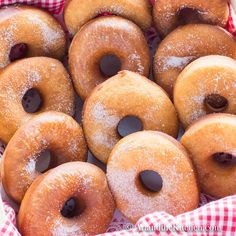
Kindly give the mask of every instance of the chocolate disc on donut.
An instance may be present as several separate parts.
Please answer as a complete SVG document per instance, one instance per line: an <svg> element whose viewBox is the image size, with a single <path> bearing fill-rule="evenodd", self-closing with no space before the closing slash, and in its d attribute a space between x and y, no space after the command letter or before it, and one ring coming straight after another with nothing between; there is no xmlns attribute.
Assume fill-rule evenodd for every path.
<svg viewBox="0 0 236 236"><path fill-rule="evenodd" d="M30 58L24 59L15 62L6 67L0 74L0 108L1 106L0 115L0 140L6 143L8 142L18 128L23 124L27 123L30 118L41 112L52 110L67 113L65 114L74 115L74 94L73 87L68 74L62 63L55 59L44 57L34 57Z"/></svg>
<svg viewBox="0 0 236 236"><path fill-rule="evenodd" d="M172 215L177 215L194 209L198 206L199 198L199 194L196 177L189 157L183 146L173 138L163 133L155 131L142 131L130 135L119 141L115 146L108 160L107 169L107 176L109 185L116 202L117 207L131 222L135 222L142 217L156 211L164 211Z"/></svg>
<svg viewBox="0 0 236 236"><path fill-rule="evenodd" d="M51 155L51 160L49 168L51 168L66 162L75 161L85 161L87 158L87 149L82 129L76 121L71 117L63 113L55 112L45 112L33 118L24 125L19 128L8 144L3 156L2 163L2 181L5 190L10 197L17 202L21 201L26 191L37 176L41 174L36 168L38 159L41 153L46 150L50 151Z"/></svg>
<svg viewBox="0 0 236 236"><path fill-rule="evenodd" d="M212 0L210 1L202 0L156 0L153 8L153 12L154 22L158 32L159 32L164 36L172 31L180 25L190 23L203 23L222 26L220 27L225 27L228 21L229 13L229 9L227 0Z"/></svg>
<svg viewBox="0 0 236 236"><path fill-rule="evenodd" d="M211 114L202 118L193 124L186 132L181 139L181 143L186 147L192 159L198 174L198 178L202 192L210 195L216 198L221 198L227 196L236 194L236 143L236 116L229 114Z"/></svg>
<svg viewBox="0 0 236 236"><path fill-rule="evenodd" d="M230 57L236 59L236 43L232 35L223 29L219 27L210 25L198 24L192 24L190 25L182 26L170 33L160 44L156 51L154 61L154 77L156 82L169 93L170 96L172 96L174 84L178 76L181 72L189 63L198 58L203 56L212 55L221 55Z"/></svg>
<svg viewBox="0 0 236 236"><path fill-rule="evenodd" d="M100 160L105 163L106 163L112 149L117 142L124 136L133 132L144 130L155 130L164 132L175 137L177 136L178 130L178 121L175 109L165 92L156 84L144 77L136 73L128 71L121 71L119 74L109 79L95 88L86 101L83 109L83 126L86 139L91 152ZM129 117L135 117L138 126L129 122L123 122Z"/></svg>
<svg viewBox="0 0 236 236"><path fill-rule="evenodd" d="M151 27L152 20L151 13L151 8L148 0L105 0L107 1L101 0L71 0L66 2L64 9L64 17L65 23L70 33L75 34L80 30L83 25L91 20L104 13L107 13L120 16L123 18L127 18L135 23L144 30L146 30Z"/></svg>
<svg viewBox="0 0 236 236"><path fill-rule="evenodd" d="M236 61L228 57L222 56L206 56L196 60L187 66L180 74L176 82L174 90L174 103L179 115L180 120L185 128L199 118L207 114L216 112L236 114Z"/></svg>
<svg viewBox="0 0 236 236"><path fill-rule="evenodd" d="M105 175L102 170L92 164L80 162L74 162L61 165L47 172L35 180L28 190L21 204L18 217L19 230L22 235L32 236L53 235L57 236L68 235L73 235L84 236L101 234L105 232L111 221L115 207L114 201L109 189ZM67 208L67 214L64 213Z"/></svg>
<svg viewBox="0 0 236 236"><path fill-rule="evenodd" d="M66 40L65 39L65 33L60 25L55 18L45 11L41 10L37 8L26 6L9 6L11 7L1 8L0 12L0 69L3 68L13 61L20 59L24 57L43 56L54 57L52 58L60 59L64 56Z"/></svg>
<svg viewBox="0 0 236 236"><path fill-rule="evenodd" d="M69 50L69 64L73 82L76 90L82 99L86 98L96 86L108 78L114 75L121 70L129 70L148 77L149 72L150 58L148 45L142 32L137 25L130 21L116 16L111 16L109 17L101 17L87 23L76 35L73 40ZM107 62L107 67L112 67L116 70L109 69L111 70L105 73L101 70L104 56L116 57L116 64L112 65Z"/></svg>

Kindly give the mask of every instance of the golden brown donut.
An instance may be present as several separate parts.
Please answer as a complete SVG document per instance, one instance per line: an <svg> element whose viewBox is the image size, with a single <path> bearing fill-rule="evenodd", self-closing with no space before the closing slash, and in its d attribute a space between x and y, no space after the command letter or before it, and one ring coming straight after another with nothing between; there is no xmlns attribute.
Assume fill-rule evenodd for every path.
<svg viewBox="0 0 236 236"><path fill-rule="evenodd" d="M121 71L115 76L96 87L86 101L83 110L83 128L88 145L93 154L100 160L105 163L106 163L112 149L119 140L121 138L117 131L119 122L124 118L131 116L137 117L142 122L142 129L147 130L156 130L164 132L175 137L178 132L178 121L175 109L165 92L156 84L142 76L133 72L125 71Z"/></svg>
<svg viewBox="0 0 236 236"><path fill-rule="evenodd" d="M191 126L181 138L181 142L188 150L198 173L198 179L200 183L202 191L217 198L218 198L236 194L236 181L235 183L236 175L236 155L235 151L236 149L236 141L235 137L236 131L236 116L229 114L211 114L200 119Z"/></svg>
<svg viewBox="0 0 236 236"><path fill-rule="evenodd" d="M188 65L179 75L174 88L174 103L178 113L180 120L185 128L199 118L209 113L222 112L236 114L236 61L229 57L213 55L200 58Z"/></svg>
<svg viewBox="0 0 236 236"><path fill-rule="evenodd" d="M140 218L155 211L164 211L173 215L177 215L194 209L198 206L199 198L199 194L196 177L189 157L183 146L173 138L163 133L154 131L142 131L130 135L119 141L115 146L108 160L107 171L107 176L109 185L116 202L118 208L131 222L135 223ZM161 176L162 184L158 189L153 192L146 188L140 178L140 174L144 171L155 171ZM153 176L152 182L158 181L157 177Z"/></svg>
<svg viewBox="0 0 236 236"><path fill-rule="evenodd" d="M63 112L70 115L74 115L74 93L71 81L70 81L68 73L61 63L55 59L43 57L34 57L32 58L22 59L11 64L2 71L0 75L0 108L1 106L0 115L0 138L3 142L7 143L18 128L36 114L45 111L53 110ZM43 102L39 110L34 113L27 113L23 108L22 103L22 99L25 93L32 88L37 89L39 92Z"/></svg>
<svg viewBox="0 0 236 236"><path fill-rule="evenodd" d="M121 65L121 70L128 70L133 71L145 76L148 76L149 72L150 58L148 45L142 32L135 24L128 20L115 16L108 17L100 17L88 23L77 33L72 42L69 52L69 62L70 70L75 88L80 97L84 99L90 94L93 88L108 78L100 71L100 62L103 57L109 54L115 55L120 59Z"/></svg>
<svg viewBox="0 0 236 236"><path fill-rule="evenodd" d="M2 8L0 10L0 69L3 68L11 62L11 49L15 46L21 44L26 44L28 49L24 48L21 56L29 57L36 56L46 56L55 58L62 59L65 51L65 34L60 24L50 14L45 11L41 10L37 8L26 6L12 6L8 7ZM18 47L18 55L20 49Z"/></svg>
<svg viewBox="0 0 236 236"><path fill-rule="evenodd" d="M179 74L184 68L187 65L194 60L200 57L210 55L222 55L230 57L236 59L236 43L232 35L220 27L208 25L200 24L193 24L180 27L169 34L161 43L156 51L154 61L154 73L155 81L161 86L172 96L173 88L175 82Z"/></svg>
<svg viewBox="0 0 236 236"><path fill-rule="evenodd" d="M229 9L228 5L227 0L210 0L212 1L201 0L156 0L153 9L153 15L154 23L159 33L164 36L166 35L176 28L177 26L188 23L203 23L222 26L220 27L225 27L228 20L229 14Z"/></svg>
<svg viewBox="0 0 236 236"><path fill-rule="evenodd" d="M37 159L43 151L47 150L51 152L52 160L48 168L54 167L63 163L73 161L85 161L87 158L87 149L82 129L76 121L71 117L63 113L55 112L49 111L51 112L45 112L33 118L26 124L20 127L9 142L3 155L2 164L2 179L4 188L8 195L17 202L21 201L26 191L35 178L40 174L36 167Z"/></svg>
<svg viewBox="0 0 236 236"><path fill-rule="evenodd" d="M80 236L95 235L105 232L112 218L115 207L114 201L108 187L106 177L102 170L95 166L89 163L77 162L67 163L57 167L47 172L41 177L37 178L30 187L25 196L22 202L18 216L19 228L20 232L24 235L31 236L52 235L76 235ZM75 203L72 209L72 214L65 217L65 214L60 213L67 200L73 198Z"/></svg>
<svg viewBox="0 0 236 236"><path fill-rule="evenodd" d="M89 21L94 18L103 13L108 12L128 19L140 26L143 30L147 30L151 25L152 21L150 5L148 0L105 0L107 1L101 0L67 0L64 9L64 17L65 23L70 33L74 34L79 31L82 26Z"/></svg>

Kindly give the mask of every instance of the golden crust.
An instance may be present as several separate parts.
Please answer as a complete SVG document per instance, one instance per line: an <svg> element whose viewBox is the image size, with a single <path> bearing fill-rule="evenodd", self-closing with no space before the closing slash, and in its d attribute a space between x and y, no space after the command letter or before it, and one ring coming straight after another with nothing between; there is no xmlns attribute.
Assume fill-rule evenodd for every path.
<svg viewBox="0 0 236 236"><path fill-rule="evenodd" d="M156 0L153 9L153 15L154 23L157 29L162 35L166 35L176 28L179 24L178 19L178 15L180 11L186 8L196 10L201 22L207 24L218 25L222 27L225 27L228 20L229 14L229 10L227 0L210 0L212 1L198 0Z"/></svg>
<svg viewBox="0 0 236 236"><path fill-rule="evenodd" d="M198 174L198 178L200 185L202 191L214 197L219 198L236 194L236 185L235 181L236 177L236 166L234 165L225 166L218 163L213 159L212 155L216 153L227 153L235 155L236 143L235 139L236 127L236 116L228 114L216 114L212 115L208 115L195 122L194 124L190 126L181 139L181 142L188 151L196 169Z"/></svg>
<svg viewBox="0 0 236 236"><path fill-rule="evenodd" d="M138 25L144 30L146 30L150 27L152 22L151 11L150 5L148 0L105 0L107 1L99 0L70 0L66 2L64 9L64 20L66 25L70 32L74 35L80 30L83 25L94 18L98 15L102 13L107 12L126 18L132 21Z"/></svg>
<svg viewBox="0 0 236 236"><path fill-rule="evenodd" d="M135 223L141 217L155 211L164 211L173 215L177 215L197 208L199 200L199 193L197 179L190 159L184 147L172 137L157 131L142 131L130 135L124 138L117 143L112 151L108 160L107 173L108 182L116 202L118 209L130 220ZM160 192L154 193L149 192L143 188L138 178L139 173L145 170L152 170L158 172L161 176L163 180L163 186Z"/></svg>
<svg viewBox="0 0 236 236"><path fill-rule="evenodd" d="M55 112L49 111L51 112L45 112L33 118L24 125L19 128L8 144L3 156L2 165L2 171L1 171L3 186L8 195L17 202L21 201L27 189L34 180L40 174L36 169L36 160L42 151L49 150L52 158L49 168L54 167L63 163L73 161L86 161L87 157L87 148L81 127L79 125L73 118L63 113Z"/></svg>
<svg viewBox="0 0 236 236"><path fill-rule="evenodd" d="M156 130L164 132L176 137L178 132L178 121L175 109L167 95L159 86L141 75L128 71L121 71L119 74L109 79L95 88L84 104L83 113L83 127L85 135L89 148L98 159L107 163L107 159L113 147L120 139L116 129L118 124L121 119L127 116L137 116L142 121L144 130Z"/></svg>
<svg viewBox="0 0 236 236"><path fill-rule="evenodd" d="M20 43L24 43L28 45L27 57L40 56L46 56L55 58L60 60L64 56L66 43L65 34L60 24L56 20L55 18L45 11L41 10L37 8L26 6L9 6L11 7L1 8L0 12L0 69L6 66L10 63L9 59L9 55L11 48L15 45Z"/></svg>
<svg viewBox="0 0 236 236"><path fill-rule="evenodd" d="M67 113L65 114L74 115L74 94L73 87L68 74L62 63L55 59L43 57L34 57L32 58L23 59L12 63L3 70L0 75L0 108L1 106L0 115L0 138L3 142L7 143L19 127L27 122L31 118L41 112L52 110ZM38 89L42 97L43 103L39 111L32 113L26 113L24 110L21 102L25 92L32 88Z"/></svg>
<svg viewBox="0 0 236 236"><path fill-rule="evenodd" d="M102 170L92 164L80 162L74 162L61 165L47 172L35 180L28 190L22 202L18 216L18 220L20 232L24 235L34 235L32 236L51 235L96 235L105 232L112 218L115 207L114 201L108 187L106 177ZM66 201L71 197L75 197L84 202L86 207L83 213L70 219L63 217L60 213L60 211Z"/></svg>
<svg viewBox="0 0 236 236"><path fill-rule="evenodd" d="M235 102L236 92L235 88L236 82L236 61L231 58L223 56L213 55L211 56L201 57L188 65L179 75L174 88L174 103L178 113L181 122L185 129L196 120L205 115L214 112L207 108L205 100L207 96L213 94L217 94L225 98L228 102L227 106L223 112L232 114L236 114L236 100Z"/></svg>
<svg viewBox="0 0 236 236"><path fill-rule="evenodd" d="M70 47L69 54L69 64L73 82L76 90L82 99L85 99L91 92L94 87L107 79L101 72L99 68L99 63L102 57L108 54L112 54L118 57L121 62L121 70L128 70L133 71L145 76L148 76L149 72L150 60L149 49L142 31L132 22L117 16L111 16L109 17L100 17L86 24L75 36Z"/></svg>
<svg viewBox="0 0 236 236"><path fill-rule="evenodd" d="M177 78L180 73L189 63L198 58L203 56L212 55L221 55L230 57L236 59L236 43L232 35L220 27L208 25L200 24L193 24L180 27L172 32L162 41L157 49L155 54L153 67L155 81L168 92L169 95L172 96L173 90L174 85Z"/></svg>

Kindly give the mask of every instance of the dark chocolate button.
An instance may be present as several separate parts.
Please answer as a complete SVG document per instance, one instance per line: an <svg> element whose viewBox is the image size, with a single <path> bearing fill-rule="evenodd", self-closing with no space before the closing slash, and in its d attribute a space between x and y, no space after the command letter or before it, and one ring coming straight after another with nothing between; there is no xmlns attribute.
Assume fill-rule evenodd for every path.
<svg viewBox="0 0 236 236"><path fill-rule="evenodd" d="M22 105L24 109L27 113L33 113L38 111L41 107L42 103L42 99L40 94L38 90L33 88L31 89L29 89L25 94L22 99Z"/></svg>
<svg viewBox="0 0 236 236"><path fill-rule="evenodd" d="M207 106L211 111L216 112L221 112L225 110L227 108L228 104L228 100L222 96L218 94L211 94L206 97L205 102Z"/></svg>
<svg viewBox="0 0 236 236"><path fill-rule="evenodd" d="M19 59L25 58L27 55L28 47L27 45L23 43L19 43L19 44L14 45L11 49L9 56L9 60L12 62Z"/></svg>
<svg viewBox="0 0 236 236"><path fill-rule="evenodd" d="M117 56L109 54L102 57L100 61L100 70L102 74L106 77L111 77L117 74L121 69L121 62L119 58Z"/></svg>
<svg viewBox="0 0 236 236"><path fill-rule="evenodd" d="M141 183L144 188L149 191L154 192L158 192L162 189L163 183L162 177L157 172L150 170L146 170L141 172L140 171L139 178Z"/></svg>
<svg viewBox="0 0 236 236"><path fill-rule="evenodd" d="M142 123L140 119L138 117L134 116L127 116L120 120L120 121L117 127L117 131L120 136L123 137L124 137L132 133L140 131L143 129Z"/></svg>
<svg viewBox="0 0 236 236"><path fill-rule="evenodd" d="M76 206L76 202L75 198L71 198L67 200L64 205L62 209L61 210L61 215L67 218L71 218L75 216L77 211Z"/></svg>
<svg viewBox="0 0 236 236"><path fill-rule="evenodd" d="M213 158L217 163L225 165L229 165L236 164L236 157L231 154L222 152L218 152L220 153L215 153L213 156Z"/></svg>

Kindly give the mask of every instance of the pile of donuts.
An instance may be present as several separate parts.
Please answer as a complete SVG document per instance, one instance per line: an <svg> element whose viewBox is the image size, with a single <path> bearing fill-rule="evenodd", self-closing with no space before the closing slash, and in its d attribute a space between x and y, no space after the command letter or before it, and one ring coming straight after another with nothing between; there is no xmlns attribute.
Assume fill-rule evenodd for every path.
<svg viewBox="0 0 236 236"><path fill-rule="evenodd" d="M14 5L0 9L0 139L6 146L1 163L1 178L4 189L9 197L20 205L18 220L19 231L24 235L93 235L105 232L111 220L115 209L119 209L127 219L134 223L141 217L155 211L165 211L174 216L198 208L200 191L219 199L236 193L236 93L236 40L222 28L226 25L229 13L227 0L177 0L156 0L152 9L149 0L71 0L66 2L64 10L64 23L73 38L68 51L68 65L63 59L67 51L68 39L63 28L53 16L40 9L27 6ZM156 50L153 61L144 34L153 24L162 40ZM81 126L75 119L75 91L84 102ZM99 160L107 165L106 175L99 167L87 162L88 149ZM50 159L46 170L40 170L38 165L41 154L46 151L50 152ZM152 67L154 82L148 79ZM184 130L181 138L176 140L180 130Z"/></svg>

